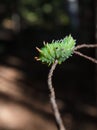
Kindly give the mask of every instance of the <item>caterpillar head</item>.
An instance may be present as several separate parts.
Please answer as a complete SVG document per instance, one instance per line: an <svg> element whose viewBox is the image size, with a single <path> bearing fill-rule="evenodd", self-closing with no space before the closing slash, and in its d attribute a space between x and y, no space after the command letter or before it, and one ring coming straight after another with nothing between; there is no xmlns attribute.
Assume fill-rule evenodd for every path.
<svg viewBox="0 0 97 130"><path fill-rule="evenodd" d="M70 57L71 56L72 56L75 46L76 42L75 41L71 35L67 36L63 39L57 41L53 41L50 43L44 44L44 47L40 48L42 49L36 48L37 49L39 53L39 57L35 57L36 60L39 60L43 62L41 63L45 63L49 65L53 64L55 61L56 60L57 60L59 64L60 64Z"/></svg>

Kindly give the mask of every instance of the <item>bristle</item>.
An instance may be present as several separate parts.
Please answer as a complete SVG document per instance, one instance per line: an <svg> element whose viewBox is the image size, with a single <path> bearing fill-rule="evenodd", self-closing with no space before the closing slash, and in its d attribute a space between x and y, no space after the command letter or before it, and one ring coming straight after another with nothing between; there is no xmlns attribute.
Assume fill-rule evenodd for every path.
<svg viewBox="0 0 97 130"><path fill-rule="evenodd" d="M39 61L41 60L37 57L34 58L38 61Z"/></svg>
<svg viewBox="0 0 97 130"><path fill-rule="evenodd" d="M36 49L40 52L42 52L37 46Z"/></svg>
<svg viewBox="0 0 97 130"><path fill-rule="evenodd" d="M44 46L46 44L44 40L43 42Z"/></svg>

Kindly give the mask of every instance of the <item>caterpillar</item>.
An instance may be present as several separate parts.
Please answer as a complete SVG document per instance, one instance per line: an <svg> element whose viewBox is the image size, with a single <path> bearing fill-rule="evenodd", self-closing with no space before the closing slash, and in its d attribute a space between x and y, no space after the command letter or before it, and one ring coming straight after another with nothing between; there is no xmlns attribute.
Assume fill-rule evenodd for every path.
<svg viewBox="0 0 97 130"><path fill-rule="evenodd" d="M44 48L43 46L40 50L37 46L36 49L37 49L39 53L39 57L35 57L36 60L39 60L43 62L41 63L45 63L49 65L53 64L55 61L56 60L57 60L59 64L60 64L70 57L73 54L76 42L75 41L71 35L67 36L63 39L55 41L54 40L50 43L45 44L44 42Z"/></svg>

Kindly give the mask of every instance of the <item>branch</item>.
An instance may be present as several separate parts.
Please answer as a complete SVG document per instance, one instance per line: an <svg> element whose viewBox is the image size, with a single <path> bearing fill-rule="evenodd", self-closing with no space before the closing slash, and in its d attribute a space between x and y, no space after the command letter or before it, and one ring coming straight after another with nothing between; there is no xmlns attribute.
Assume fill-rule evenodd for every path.
<svg viewBox="0 0 97 130"><path fill-rule="evenodd" d="M96 48L97 46L97 44L80 44L82 45L77 45L74 50L77 50L83 48Z"/></svg>
<svg viewBox="0 0 97 130"><path fill-rule="evenodd" d="M84 57L84 58L89 60L92 61L92 62L97 64L97 60L93 58L83 54L78 51L74 51L74 53L82 57Z"/></svg>
<svg viewBox="0 0 97 130"><path fill-rule="evenodd" d="M60 115L56 101L55 97L55 93L52 83L52 79L53 73L58 63L57 59L52 66L48 75L48 85L50 92L50 99L52 107L56 121L58 128L58 130L66 130L64 126Z"/></svg>

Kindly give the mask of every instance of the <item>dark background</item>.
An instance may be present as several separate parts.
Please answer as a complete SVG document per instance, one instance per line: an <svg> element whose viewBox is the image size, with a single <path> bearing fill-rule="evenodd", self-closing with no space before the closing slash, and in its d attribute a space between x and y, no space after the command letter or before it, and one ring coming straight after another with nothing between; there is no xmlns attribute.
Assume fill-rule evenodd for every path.
<svg viewBox="0 0 97 130"><path fill-rule="evenodd" d="M1 88L0 94L1 99L7 102L17 103L16 102L18 98L13 96L13 93L9 93L8 84L12 85L13 89L15 85L15 87L21 89L20 93L26 98L23 99L29 98L26 102L20 99L21 101L19 105L23 104L24 107L33 112L44 115L47 120L52 118L44 111L44 107L41 111L39 104L49 102L49 94L47 86L47 76L49 71L49 67L39 62L35 61L34 57L39 55L35 48L36 46L40 48L43 46L43 41L48 42L55 40L61 39L70 34L76 39L76 43L77 45L85 43L92 44L96 43L95 42L95 1L93 0L45 0L0 0L0 74ZM68 129L88 130L86 129L92 130L96 129L94 124L97 120L96 101L96 78L95 80L96 71L95 73L96 65L85 59L75 55L61 65L58 65L54 73L53 79L53 83L55 87L56 96L59 101L60 110L62 114L62 117L66 116L67 118L63 121L66 122ZM95 58L95 49L84 49L80 51L87 55ZM30 99L34 104L38 104L36 107L31 105L29 102ZM7 125L0 125L2 130ZM16 72L22 73L22 75L17 76ZM2 91L2 87L4 87L6 91ZM71 116L74 119L71 122ZM93 123L90 128L91 121ZM38 130L38 128L34 128L34 130ZM69 125L67 124L69 119ZM17 91L16 89L12 92ZM12 99L15 98L15 100Z"/></svg>

